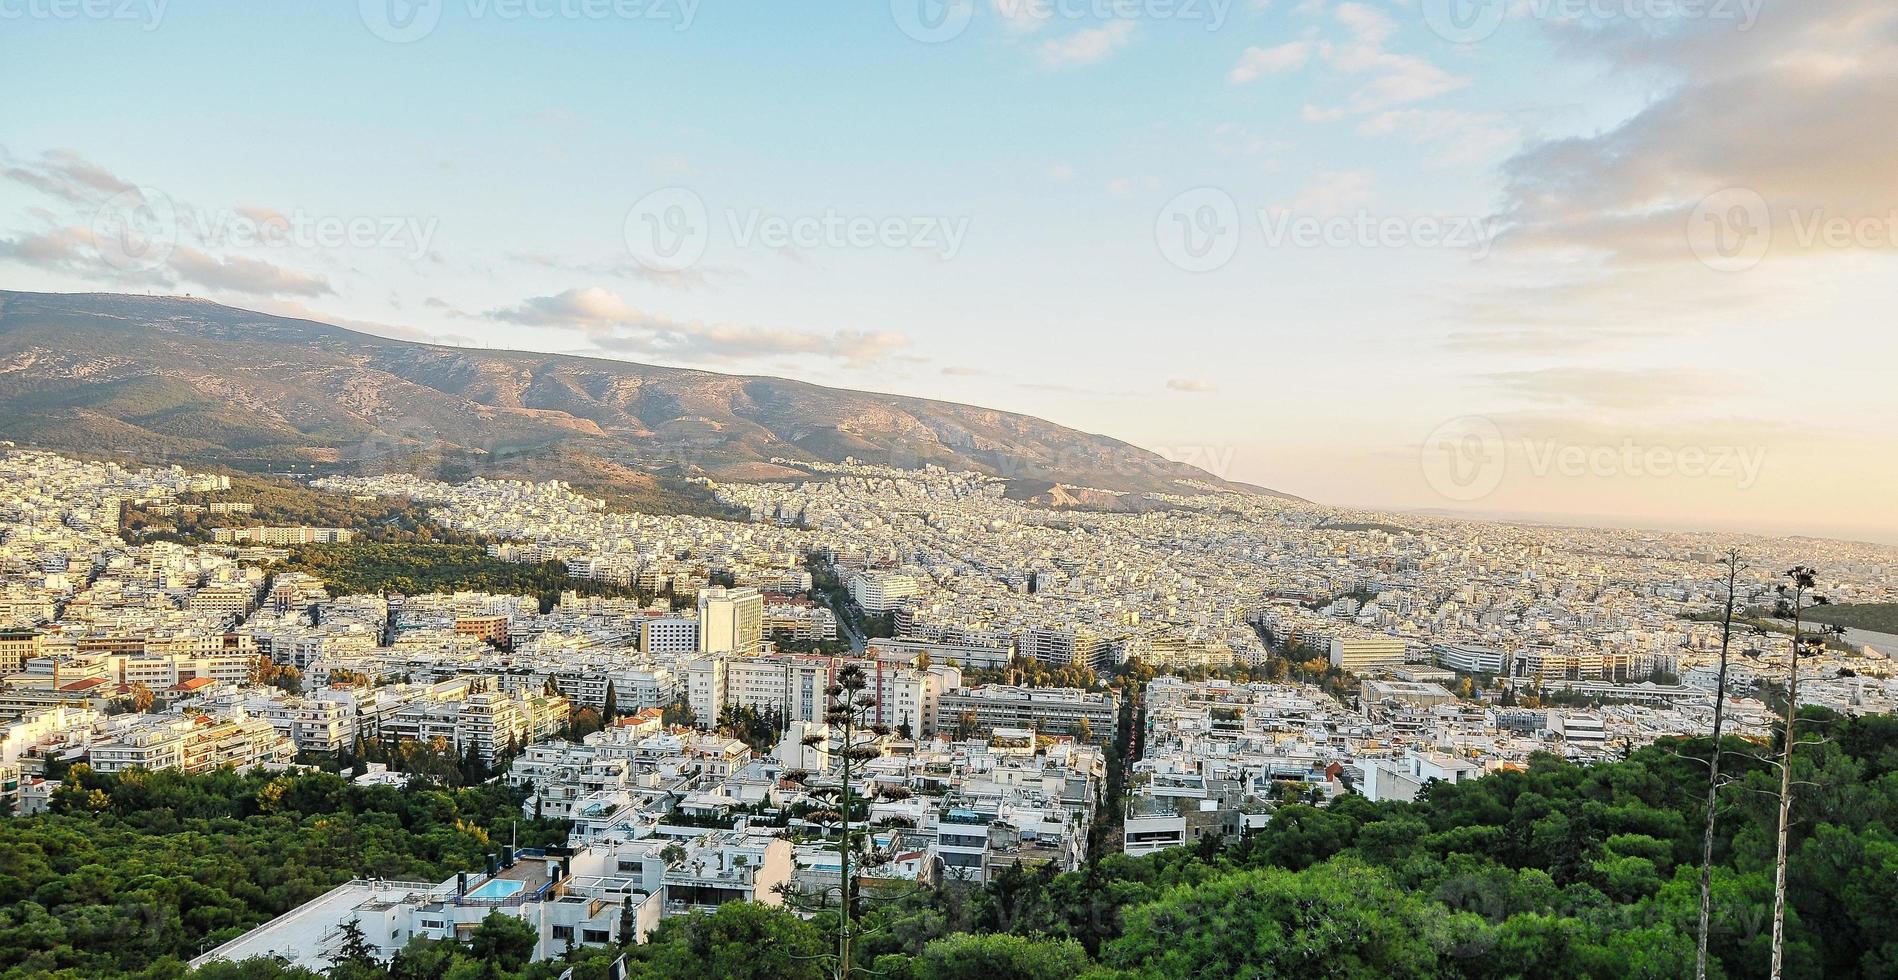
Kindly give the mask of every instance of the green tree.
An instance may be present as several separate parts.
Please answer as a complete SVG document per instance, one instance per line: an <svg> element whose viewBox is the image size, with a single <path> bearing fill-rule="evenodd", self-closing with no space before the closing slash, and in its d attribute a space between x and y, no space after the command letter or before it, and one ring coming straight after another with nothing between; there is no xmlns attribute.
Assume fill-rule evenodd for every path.
<svg viewBox="0 0 1898 980"><path fill-rule="evenodd" d="M534 925L522 919L497 910L489 913L476 928L470 938L470 951L477 959L495 964L510 972L519 971L532 957L538 941L538 933Z"/></svg>
<svg viewBox="0 0 1898 980"><path fill-rule="evenodd" d="M916 960L912 971L919 980L1067 980L1082 973L1091 965L1085 950L1073 940L1039 940L1011 935L981 935L960 934L930 941Z"/></svg>
<svg viewBox="0 0 1898 980"><path fill-rule="evenodd" d="M1440 955L1456 945L1460 933L1479 933L1482 925L1478 916L1436 908L1394 885L1385 873L1352 861L1335 861L1299 872L1275 868L1237 872L1198 885L1181 886L1128 914L1125 934L1103 948L1105 963L1150 977L1257 976L1321 976L1346 977L1425 976L1437 973Z"/></svg>
<svg viewBox="0 0 1898 980"><path fill-rule="evenodd" d="M368 942L358 919L351 918L339 926L340 937L336 954L333 959L337 964L350 963L362 965L373 964L377 959L375 948Z"/></svg>
<svg viewBox="0 0 1898 980"><path fill-rule="evenodd" d="M710 914L694 914L663 919L639 953L660 977L732 980L821 980L827 975L820 962L828 947L819 927L783 909L754 902L728 902Z"/></svg>

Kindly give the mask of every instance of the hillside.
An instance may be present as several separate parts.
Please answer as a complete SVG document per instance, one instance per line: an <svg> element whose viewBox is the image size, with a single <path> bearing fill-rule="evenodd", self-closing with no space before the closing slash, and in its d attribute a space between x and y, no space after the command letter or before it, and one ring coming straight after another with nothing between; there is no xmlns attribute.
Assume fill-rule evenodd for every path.
<svg viewBox="0 0 1898 980"><path fill-rule="evenodd" d="M1022 415L927 399L844 390L778 378L730 375L599 358L462 348L387 339L317 322L256 313L189 298L0 291L0 437L54 449L260 470L293 466L357 472L396 469L448 474L583 475L573 482L676 508L692 504L683 478L764 479L795 474L770 459L838 462L847 457L908 468L930 464L1007 476L1038 494L1053 482L1127 492L1190 491L1175 481L1223 482L1129 444Z"/></svg>
<svg viewBox="0 0 1898 980"><path fill-rule="evenodd" d="M1861 604L1836 604L1809 608L1804 615L1809 621L1883 633L1898 634L1898 603L1865 603Z"/></svg>

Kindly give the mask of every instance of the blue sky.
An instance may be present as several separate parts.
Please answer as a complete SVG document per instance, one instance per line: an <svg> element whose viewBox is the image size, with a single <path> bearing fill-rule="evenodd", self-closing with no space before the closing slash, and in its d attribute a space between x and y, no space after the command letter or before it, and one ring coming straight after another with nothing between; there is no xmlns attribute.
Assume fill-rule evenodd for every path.
<svg viewBox="0 0 1898 980"><path fill-rule="evenodd" d="M1872 0L1796 6L1773 0L1508 0L965 1L966 27L935 44L905 34L923 0L860 4L664 3L636 8L577 0L444 0L415 8L433 28L406 44L379 37L390 7L329 4L0 0L0 78L17 94L0 126L0 281L13 288L184 291L247 307L311 315L393 336L622 357L970 401L1115 435L1242 479L1344 504L1898 537L1889 506L1898 405L1890 386L1891 237L1893 139L1893 13ZM101 262L99 215L128 189L164 199L182 227L151 264ZM701 254L688 268L655 267L627 238L651 203L683 201ZM1773 226L1761 256L1706 258L1690 221L1746 215L1757 198ZM1779 345L1862 353L1825 366L1829 381L1789 405ZM1181 234L1209 227L1232 254L1200 272ZM1452 442L1496 481L1444 478ZM338 242L302 233L325 220L376 229ZM1443 29L1448 3L1479 15L1477 37ZM1856 220L1837 241L1800 235L1805 221ZM824 223L901 226L859 242ZM231 231L260 226L299 231L261 245ZM770 240L771 228L817 230L801 243Z"/></svg>

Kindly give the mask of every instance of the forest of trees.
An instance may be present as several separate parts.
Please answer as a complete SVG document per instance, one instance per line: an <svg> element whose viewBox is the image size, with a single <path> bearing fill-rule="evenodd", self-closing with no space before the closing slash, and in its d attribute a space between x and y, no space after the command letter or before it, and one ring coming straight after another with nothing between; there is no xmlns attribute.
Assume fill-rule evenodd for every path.
<svg viewBox="0 0 1898 980"><path fill-rule="evenodd" d="M251 475L233 475L229 491L180 494L177 504L203 506L216 502L247 502L255 505L252 514L175 513L161 514L127 505L121 513L121 528L128 538L141 541L164 540L191 543L211 542L214 527L293 526L336 527L354 530L362 540L390 543L432 542L476 543L474 535L449 530L428 519L425 506L399 497L357 501L354 496L315 489L289 480Z"/></svg>
<svg viewBox="0 0 1898 980"><path fill-rule="evenodd" d="M520 816L519 797L498 783L467 789L355 787L336 775L217 772L189 777L174 770L105 775L78 765L68 772L48 814L0 818L0 975L11 977L179 976L186 959L358 876L435 881L480 864ZM520 842L528 846L564 841L565 826L519 819Z"/></svg>
<svg viewBox="0 0 1898 980"><path fill-rule="evenodd" d="M556 560L537 563L512 562L491 557L477 545L352 543L303 545L290 549L291 556L278 570L303 572L320 577L335 595L392 592L408 595L469 590L538 597L543 611L552 608L562 591L573 590L582 595L636 598L648 603L653 597L632 587L572 576L564 563Z"/></svg>
<svg viewBox="0 0 1898 980"><path fill-rule="evenodd" d="M908 978L1223 977L1692 977L1708 741L1669 740L1588 767L1538 755L1527 767L1460 784L1432 784L1416 804L1372 803L1350 795L1325 808L1286 804L1264 830L1229 846L1207 841L1137 860L1113 853L1073 873L1005 868L982 888L955 885L862 902L855 949L866 976ZM506 790L357 790L330 776L79 775L46 816L0 819L0 975L180 977L180 959L356 874L427 878L478 865L488 838L516 816ZM1898 717L1847 718L1811 708L1802 713L1790 855L1788 977L1898 976ZM469 943L416 943L391 965L349 961L331 970L333 980L505 977L599 980L622 953L631 978L810 978L830 976L834 912L806 919L784 909L737 902L709 916L668 918L647 944L626 950L582 948L568 958L528 965L517 927L493 921ZM1713 872L1710 976L1766 976L1777 806L1773 748L1729 738ZM198 979L312 977L263 962L198 970ZM556 839L558 826L522 820L522 843Z"/></svg>

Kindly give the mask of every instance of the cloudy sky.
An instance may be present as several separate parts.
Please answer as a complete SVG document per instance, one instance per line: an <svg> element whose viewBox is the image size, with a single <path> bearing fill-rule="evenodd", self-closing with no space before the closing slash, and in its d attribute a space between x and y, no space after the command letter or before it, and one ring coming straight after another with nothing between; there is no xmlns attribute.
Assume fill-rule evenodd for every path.
<svg viewBox="0 0 1898 980"><path fill-rule="evenodd" d="M1682 527L1739 528L1898 539L1898 344L1890 327L1898 294L1898 4L1877 0L881 0L865 4L650 0L363 0L363 4L215 4L196 0L11 0L0 7L0 79L14 95L0 121L0 286L188 293L405 338L619 357L970 401L1118 436L1236 478L1340 504Z"/></svg>

